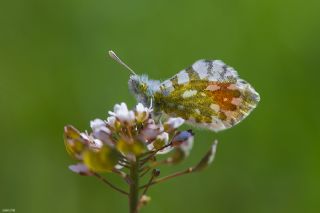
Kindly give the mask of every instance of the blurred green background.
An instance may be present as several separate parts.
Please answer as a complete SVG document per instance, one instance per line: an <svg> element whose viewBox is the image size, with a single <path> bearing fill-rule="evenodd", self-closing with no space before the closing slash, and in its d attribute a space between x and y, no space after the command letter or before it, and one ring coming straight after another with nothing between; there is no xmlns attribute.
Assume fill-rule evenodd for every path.
<svg viewBox="0 0 320 213"><path fill-rule="evenodd" d="M196 162L209 147L212 141L217 138L220 142L215 162L210 168L201 173L185 176L154 187L149 191L153 201L141 212L194 212L247 213L320 212L320 141L319 106L320 28L319 1L277 0L263 1L247 0L149 1L145 0L129 1L81 1L77 0L61 1L18 0L0 2L0 119L1 123L0 186L0 209L15 208L17 212L127 212L127 202L125 198L105 186L92 177L81 177L70 172L67 167L73 162L66 153L62 138L63 125L72 124L82 130L89 129L89 121L97 117L104 119L115 103L125 101L131 108L136 102L127 89L128 72L106 56L109 49L115 50L137 73L148 73L151 78L164 80L201 58L212 59L221 59L237 69L242 77L250 82L262 96L258 107L248 118L235 128L217 134L203 130L197 130L194 148L189 159L177 168L183 168ZM123 187L122 181L111 175L110 179ZM168 168L162 170L162 174L178 169Z"/></svg>

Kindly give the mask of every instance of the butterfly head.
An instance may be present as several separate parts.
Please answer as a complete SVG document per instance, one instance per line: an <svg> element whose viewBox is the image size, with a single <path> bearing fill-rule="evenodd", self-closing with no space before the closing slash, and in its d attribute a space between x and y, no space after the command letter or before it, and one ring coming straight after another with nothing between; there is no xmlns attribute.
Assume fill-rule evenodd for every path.
<svg viewBox="0 0 320 213"><path fill-rule="evenodd" d="M149 105L154 93L159 90L160 86L160 81L150 80L149 80L147 75L131 75L129 80L128 83L130 91L134 94L137 100L145 105Z"/></svg>
<svg viewBox="0 0 320 213"><path fill-rule="evenodd" d="M109 56L130 71L131 75L128 84L129 84L129 88L134 95L135 95L137 100L141 103L145 105L151 105L152 97L153 99L153 94L160 89L160 81L149 80L147 76L148 75L138 75L126 64L112 51L110 50L109 52Z"/></svg>

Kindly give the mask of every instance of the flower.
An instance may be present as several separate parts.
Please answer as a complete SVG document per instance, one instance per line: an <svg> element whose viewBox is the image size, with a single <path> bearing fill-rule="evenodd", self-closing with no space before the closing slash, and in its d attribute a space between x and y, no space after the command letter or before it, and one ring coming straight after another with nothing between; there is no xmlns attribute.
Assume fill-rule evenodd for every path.
<svg viewBox="0 0 320 213"><path fill-rule="evenodd" d="M136 161L140 156L147 155L153 156L157 154L166 154L175 149L173 155L178 152L183 153L184 157L188 156L192 146L193 134L191 130L185 131L178 131L177 128L181 126L185 121L181 118L169 118L163 123L155 121L152 117L152 109L146 107L139 102L133 110L129 110L125 103L114 105L114 111L109 111L109 116L105 120L99 119L95 119L90 122L92 133L82 133L70 125L65 127L65 142L66 148L69 154L80 162L79 164L70 166L71 170L79 174L85 175L89 175L95 172L110 172L119 170L124 168L127 162Z"/></svg>
<svg viewBox="0 0 320 213"><path fill-rule="evenodd" d="M192 130L178 130L179 127L185 123L183 118L164 117L162 120L153 118L153 110L139 103L130 111L125 103L114 105L114 110L108 112L109 116L105 120L97 118L90 122L91 132L81 132L70 125L65 126L64 131L64 141L67 151L73 158L77 160L77 163L69 166L70 171L80 175L96 177L109 187L127 196L130 202L130 212L137 212L150 201L150 197L146 195L149 188L155 184L183 175L201 171L211 164L214 159L217 141L211 146L209 150L196 165L164 177L160 177L160 171L157 166L164 165L171 165L176 164L188 157L193 145L194 134ZM129 191L115 185L99 173L110 173L114 173L121 177L129 186ZM142 177L149 173L150 177L149 181L142 185L139 184ZM158 154L167 154L167 157L157 157ZM143 192L139 193L140 188Z"/></svg>
<svg viewBox="0 0 320 213"><path fill-rule="evenodd" d="M170 117L166 123L172 127L170 128L177 128L181 126L184 122L184 119L183 119L179 117L175 118Z"/></svg>
<svg viewBox="0 0 320 213"><path fill-rule="evenodd" d="M81 160L82 158L81 154L85 148L89 146L89 140L86 136L85 134L81 134L78 130L73 127L69 125L68 125L64 127L64 140L67 152L69 153L69 155L76 159Z"/></svg>
<svg viewBox="0 0 320 213"><path fill-rule="evenodd" d="M125 122L129 123L129 124L135 120L135 116L133 111L129 111L126 104L124 103L119 104L121 105L117 104L114 107L114 112L109 111L109 114L116 117L119 121L123 123Z"/></svg>
<svg viewBox="0 0 320 213"><path fill-rule="evenodd" d="M186 131L179 132L173 137L172 142L173 146L179 146L183 144L184 144L184 146L188 146L189 147L190 145L191 144L189 140L191 140L193 138L194 132L193 134L192 130L188 130ZM187 144L189 144L189 145L185 145Z"/></svg>
<svg viewBox="0 0 320 213"><path fill-rule="evenodd" d="M100 119L96 119L92 121L91 120L90 125L93 131L97 130L101 130L99 129L104 128L106 123L102 120Z"/></svg>
<svg viewBox="0 0 320 213"><path fill-rule="evenodd" d="M142 105L144 104L138 103L137 107L136 105L136 109L135 113L137 122L143 123L141 122L143 122L147 119L148 119L150 114L152 111L152 109L147 108Z"/></svg>
<svg viewBox="0 0 320 213"><path fill-rule="evenodd" d="M183 160L188 157L190 153L193 146L193 142L194 136L193 138L194 132L193 134L192 130L186 130L188 131L177 132L177 134L173 137L172 142L172 146L175 147L173 154L166 159L166 162L170 164L175 164L179 163Z"/></svg>
<svg viewBox="0 0 320 213"><path fill-rule="evenodd" d="M167 132L163 132L157 136L153 143L151 143L148 145L148 149L151 150L159 150L157 154L165 154L169 152L173 149L173 146L168 146L169 142L169 134ZM164 147L166 148L163 148Z"/></svg>

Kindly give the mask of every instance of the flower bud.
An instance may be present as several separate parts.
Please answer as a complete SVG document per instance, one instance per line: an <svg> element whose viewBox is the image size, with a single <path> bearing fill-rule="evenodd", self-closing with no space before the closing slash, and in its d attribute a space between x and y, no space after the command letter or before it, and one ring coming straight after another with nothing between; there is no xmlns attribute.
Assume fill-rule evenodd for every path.
<svg viewBox="0 0 320 213"><path fill-rule="evenodd" d="M82 137L81 133L75 128L73 126L69 125L64 127L64 141L66 148L66 149L70 156L71 156L76 159L81 159L81 154L87 146L88 146L89 142L86 138Z"/></svg>
<svg viewBox="0 0 320 213"><path fill-rule="evenodd" d="M187 157L186 152L185 153L182 149L176 148L175 148L172 153L170 157L169 157L164 161L168 164L177 164L179 163Z"/></svg>
<svg viewBox="0 0 320 213"><path fill-rule="evenodd" d="M213 161L215 156L217 143L217 139L212 145L210 149L197 165L193 168L193 171L200 171L204 169L210 165Z"/></svg>
<svg viewBox="0 0 320 213"><path fill-rule="evenodd" d="M131 155L138 156L145 152L146 151L146 147L145 143L139 140L131 141L123 139L119 139L117 142L116 146L117 150L125 155Z"/></svg>
<svg viewBox="0 0 320 213"><path fill-rule="evenodd" d="M156 138L163 130L163 129L162 125L157 125L153 119L149 119L147 122L147 123L141 131L139 137L140 140L148 141L152 141L156 139Z"/></svg>
<svg viewBox="0 0 320 213"><path fill-rule="evenodd" d="M77 164L68 166L70 167L69 168L71 171L84 176L92 176L93 174L84 164L80 163Z"/></svg>
<svg viewBox="0 0 320 213"><path fill-rule="evenodd" d="M98 139L103 142L110 145L112 144L111 134L111 130L106 126L106 122L100 119L95 119L95 120L90 122L90 125L92 129L92 134L94 138Z"/></svg>
<svg viewBox="0 0 320 213"><path fill-rule="evenodd" d="M106 123L102 120L100 119L96 119L92 121L90 121L90 125L93 131L97 131L104 127L106 127Z"/></svg>
<svg viewBox="0 0 320 213"><path fill-rule="evenodd" d="M184 119L180 118L181 117L173 118L170 117L164 124L164 128L166 132L170 132L178 128L184 123Z"/></svg>
<svg viewBox="0 0 320 213"><path fill-rule="evenodd" d="M124 103L119 104L121 105L117 104L114 106L114 110L112 113L110 110L109 114L116 117L122 124L126 124L130 125L134 124L135 118L134 112L130 110L128 110L127 105Z"/></svg>
<svg viewBox="0 0 320 213"><path fill-rule="evenodd" d="M158 169L153 169L152 173L154 177L158 177L160 174L160 170Z"/></svg>
<svg viewBox="0 0 320 213"><path fill-rule="evenodd" d="M165 154L172 150L173 148L174 147L170 146L165 147L169 142L169 134L165 132L164 132L159 135L158 135L154 141L148 145L148 149L153 151L158 150L157 154ZM165 148L163 148L164 146Z"/></svg>
<svg viewBox="0 0 320 213"><path fill-rule="evenodd" d="M136 119L138 123L142 123L148 119L151 111L153 111L148 108L143 106L143 104L139 103L138 103L136 107L135 113Z"/></svg>
<svg viewBox="0 0 320 213"><path fill-rule="evenodd" d="M191 139L193 139L194 132L193 134L192 130L186 130L188 131L183 131L179 132L173 137L172 141L172 145L176 147L179 146L185 142Z"/></svg>
<svg viewBox="0 0 320 213"><path fill-rule="evenodd" d="M183 160L188 157L192 148L193 144L193 132L190 130L186 131L179 132L177 133L172 140L172 144L174 148L174 151L172 155L166 160L168 164L169 163L174 164L179 163Z"/></svg>
<svg viewBox="0 0 320 213"><path fill-rule="evenodd" d="M95 172L109 172L113 170L113 169L117 164L120 158L120 155L117 150L107 145L103 145L99 150L89 150L91 149L86 150L83 154L83 161L86 166L91 170Z"/></svg>
<svg viewBox="0 0 320 213"><path fill-rule="evenodd" d="M146 195L142 195L140 200L139 203L139 207L138 205L139 209L145 206L151 201L151 197L150 197Z"/></svg>

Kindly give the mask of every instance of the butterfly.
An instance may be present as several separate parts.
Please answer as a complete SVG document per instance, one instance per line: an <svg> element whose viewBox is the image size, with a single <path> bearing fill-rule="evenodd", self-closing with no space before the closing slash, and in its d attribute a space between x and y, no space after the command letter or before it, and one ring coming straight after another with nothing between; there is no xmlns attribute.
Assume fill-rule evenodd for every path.
<svg viewBox="0 0 320 213"><path fill-rule="evenodd" d="M152 105L155 115L163 115L173 117L180 117L193 126L206 128L216 132L230 128L246 118L257 105L260 100L260 96L250 84L239 77L237 71L220 60L198 60L189 67L181 71L169 79L162 82L149 79L147 75L138 75L128 66L120 60L113 51L109 51L109 55L118 62L130 70L129 88L139 102L145 105Z"/></svg>

